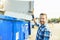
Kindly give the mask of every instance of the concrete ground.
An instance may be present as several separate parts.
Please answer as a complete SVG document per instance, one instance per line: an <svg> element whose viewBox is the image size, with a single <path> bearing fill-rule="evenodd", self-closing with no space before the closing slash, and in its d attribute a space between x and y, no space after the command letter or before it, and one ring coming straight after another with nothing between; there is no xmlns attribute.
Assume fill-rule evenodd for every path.
<svg viewBox="0 0 60 40"><path fill-rule="evenodd" d="M60 40L60 23L55 23L57 24L51 23L53 24L49 24L49 28L51 29L51 35L50 40ZM31 29L31 34L28 39L29 40L35 40L36 38L36 34L38 27L34 26L36 27Z"/></svg>

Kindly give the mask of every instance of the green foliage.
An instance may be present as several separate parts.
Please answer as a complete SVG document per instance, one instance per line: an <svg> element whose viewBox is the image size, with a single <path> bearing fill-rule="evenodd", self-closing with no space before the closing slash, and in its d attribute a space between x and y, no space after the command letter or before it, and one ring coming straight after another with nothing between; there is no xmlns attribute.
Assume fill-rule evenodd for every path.
<svg viewBox="0 0 60 40"><path fill-rule="evenodd" d="M51 22L55 23L59 23L60 21L60 17L58 18L52 18L48 20L48 23L52 23Z"/></svg>

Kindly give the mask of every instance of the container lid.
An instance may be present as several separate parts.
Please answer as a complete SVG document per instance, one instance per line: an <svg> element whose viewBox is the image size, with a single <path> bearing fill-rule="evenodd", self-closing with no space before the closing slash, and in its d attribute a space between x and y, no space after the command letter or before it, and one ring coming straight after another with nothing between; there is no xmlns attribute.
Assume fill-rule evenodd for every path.
<svg viewBox="0 0 60 40"><path fill-rule="evenodd" d="M16 20L16 18L3 15L0 15L0 20Z"/></svg>

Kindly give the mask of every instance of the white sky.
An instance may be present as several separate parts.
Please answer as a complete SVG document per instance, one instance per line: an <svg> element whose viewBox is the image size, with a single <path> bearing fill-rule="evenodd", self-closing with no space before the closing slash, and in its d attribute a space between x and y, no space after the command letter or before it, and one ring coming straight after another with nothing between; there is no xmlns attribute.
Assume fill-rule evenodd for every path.
<svg viewBox="0 0 60 40"><path fill-rule="evenodd" d="M35 17L39 17L39 14L43 12L43 13L47 13L49 19L50 18L58 18L60 15L60 0L34 0L34 9L35 9L34 13Z"/></svg>

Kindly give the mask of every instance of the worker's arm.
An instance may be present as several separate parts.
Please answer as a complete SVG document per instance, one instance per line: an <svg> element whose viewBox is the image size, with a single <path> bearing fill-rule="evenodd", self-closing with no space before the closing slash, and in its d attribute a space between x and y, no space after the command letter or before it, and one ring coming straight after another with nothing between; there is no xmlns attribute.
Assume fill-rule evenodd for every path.
<svg viewBox="0 0 60 40"><path fill-rule="evenodd" d="M33 13L32 16L32 18L36 26L39 26L39 24L37 24L36 20L35 22L36 18L35 20Z"/></svg>
<svg viewBox="0 0 60 40"><path fill-rule="evenodd" d="M34 13L34 9L33 8L32 19L34 21L35 25L37 25L38 27L39 23L38 25L36 21L35 20Z"/></svg>

